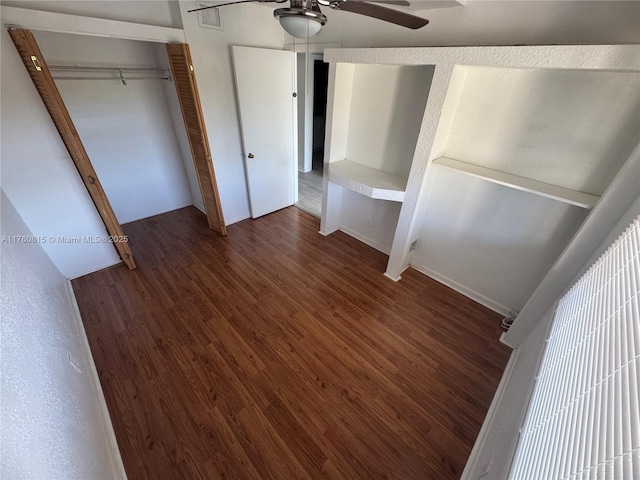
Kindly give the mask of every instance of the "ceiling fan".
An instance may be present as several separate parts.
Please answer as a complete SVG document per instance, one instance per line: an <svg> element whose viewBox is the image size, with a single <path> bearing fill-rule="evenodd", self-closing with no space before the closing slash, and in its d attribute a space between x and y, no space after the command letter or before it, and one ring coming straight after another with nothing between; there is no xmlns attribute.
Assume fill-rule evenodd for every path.
<svg viewBox="0 0 640 480"><path fill-rule="evenodd" d="M355 13L378 19L412 29L418 29L430 23L427 19L383 6L378 4L384 4L404 6L409 6L410 2L406 0L240 0L188 10L193 12L230 5L245 3L283 3L290 2L290 8L279 8L274 11L274 17L278 19L283 29L295 38L307 38L316 34L327 21L327 17L321 12L320 5L337 10Z"/></svg>

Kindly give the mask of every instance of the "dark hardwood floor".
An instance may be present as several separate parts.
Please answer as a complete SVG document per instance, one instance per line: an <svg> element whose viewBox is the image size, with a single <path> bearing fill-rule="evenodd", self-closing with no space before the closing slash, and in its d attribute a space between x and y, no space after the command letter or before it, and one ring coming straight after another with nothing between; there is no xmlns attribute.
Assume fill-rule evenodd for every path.
<svg viewBox="0 0 640 480"><path fill-rule="evenodd" d="M499 343L500 316L410 268L396 284L382 275L388 257L339 232L323 238L318 232L320 220L294 207L232 225L225 239L207 229L205 215L190 207L125 225L139 269L131 272L122 264L72 281L129 479L370 479L459 479L508 358L509 349Z"/></svg>

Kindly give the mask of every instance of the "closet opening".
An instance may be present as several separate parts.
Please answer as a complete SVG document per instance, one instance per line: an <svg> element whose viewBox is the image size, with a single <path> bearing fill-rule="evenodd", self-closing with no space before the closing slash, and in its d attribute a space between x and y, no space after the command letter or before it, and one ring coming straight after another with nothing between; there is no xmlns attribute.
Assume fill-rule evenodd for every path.
<svg viewBox="0 0 640 480"><path fill-rule="evenodd" d="M14 30L12 36L27 69L105 225L109 237L119 234L120 239L114 246L125 263L132 269L136 267L128 243L136 240L127 238L120 225L193 205L206 214L209 227L225 236L226 231L189 52L187 44L170 44L53 32Z"/></svg>

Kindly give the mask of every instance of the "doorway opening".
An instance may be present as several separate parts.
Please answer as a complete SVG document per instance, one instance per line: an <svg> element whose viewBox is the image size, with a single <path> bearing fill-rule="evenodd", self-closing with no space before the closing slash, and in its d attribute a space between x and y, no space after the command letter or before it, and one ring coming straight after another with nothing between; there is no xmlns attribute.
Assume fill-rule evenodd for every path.
<svg viewBox="0 0 640 480"><path fill-rule="evenodd" d="M322 59L322 54L312 53L299 53L298 58L298 90L306 94L299 96L298 116L299 120L299 160L298 183L298 200L295 206L320 218L322 209L324 151L326 120L327 94L329 66Z"/></svg>

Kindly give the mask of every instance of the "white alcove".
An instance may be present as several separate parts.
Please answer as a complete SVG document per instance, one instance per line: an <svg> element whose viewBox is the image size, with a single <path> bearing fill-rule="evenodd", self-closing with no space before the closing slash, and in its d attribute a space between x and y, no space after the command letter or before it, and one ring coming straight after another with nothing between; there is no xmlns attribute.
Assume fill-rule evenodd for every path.
<svg viewBox="0 0 640 480"><path fill-rule="evenodd" d="M636 46L535 46L527 47L462 47L326 50L325 58L330 64L324 203L321 233L327 235L339 229L390 255L385 275L398 281L403 270L410 265L501 313L521 309L601 199L640 141L640 48ZM388 72L411 72L411 92L405 89L397 99Z"/></svg>
<svg viewBox="0 0 640 480"><path fill-rule="evenodd" d="M323 207L322 231L325 235L339 228L386 253L390 251L394 232L410 171L433 72L432 66L371 65L365 64L341 64L334 74L334 90L341 98L333 107L333 123L339 131L334 131L330 138L331 146L326 177L334 194Z"/></svg>

